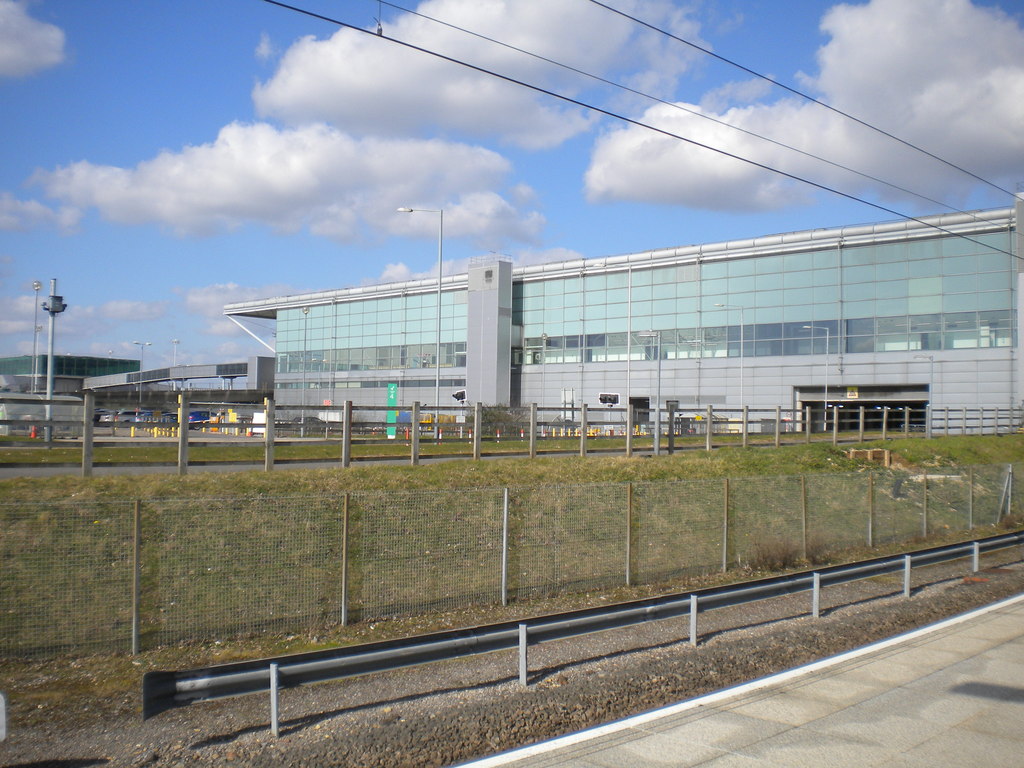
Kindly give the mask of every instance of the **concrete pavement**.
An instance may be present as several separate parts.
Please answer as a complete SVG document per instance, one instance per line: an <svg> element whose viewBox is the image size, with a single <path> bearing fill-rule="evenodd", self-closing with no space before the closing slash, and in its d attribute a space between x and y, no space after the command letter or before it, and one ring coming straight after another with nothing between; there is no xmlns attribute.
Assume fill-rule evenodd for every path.
<svg viewBox="0 0 1024 768"><path fill-rule="evenodd" d="M890 768L1021 768L1024 764L1024 599L1023 595L898 637L764 679L575 734L467 764L477 768L634 768L653 766L724 768L865 768L872 765Z"/></svg>

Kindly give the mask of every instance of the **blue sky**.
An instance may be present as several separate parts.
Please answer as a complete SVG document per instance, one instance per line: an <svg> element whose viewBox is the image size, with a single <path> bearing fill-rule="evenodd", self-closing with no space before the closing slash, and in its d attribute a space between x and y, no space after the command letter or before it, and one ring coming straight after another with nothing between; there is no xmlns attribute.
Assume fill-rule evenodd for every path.
<svg viewBox="0 0 1024 768"><path fill-rule="evenodd" d="M985 184L587 0L440 0L404 5L418 17L379 0L293 0L293 4L370 31L381 18L383 37L348 30L257 0L0 0L0 332L0 356L31 353L35 304L31 281L55 279L70 308L58 321L56 353L138 356L134 341L147 341L145 365L241 359L267 350L221 316L225 302L420 277L436 268L437 215L398 213L396 207L445 209L445 271L464 271L468 259L496 251L520 264L622 253L895 218L871 206L827 193L670 137L410 51L388 37L426 47L910 215L1010 205L1024 170L1024 5L1020 0L875 0L837 4L812 0L756 0L608 0L608 5L820 99L965 168L995 185ZM431 17L630 87L620 90L425 18ZM869 179L755 137L760 135L873 177ZM882 179L931 199L910 196L874 179Z"/></svg>

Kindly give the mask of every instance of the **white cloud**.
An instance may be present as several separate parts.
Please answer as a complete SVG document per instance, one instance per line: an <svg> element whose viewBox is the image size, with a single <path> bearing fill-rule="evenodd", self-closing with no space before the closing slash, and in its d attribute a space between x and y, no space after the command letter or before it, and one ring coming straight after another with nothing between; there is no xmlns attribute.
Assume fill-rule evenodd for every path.
<svg viewBox="0 0 1024 768"><path fill-rule="evenodd" d="M278 52L276 47L271 40L267 33L262 33L258 44L255 50L255 55L257 59L264 61L268 60L276 56Z"/></svg>
<svg viewBox="0 0 1024 768"><path fill-rule="evenodd" d="M1024 33L1018 23L997 9L977 7L966 0L873 0L867 4L835 6L824 18L822 27L832 38L818 53L820 71L816 78L804 76L804 88L821 94L821 99L987 178L1009 184L1024 173L1024 135L1016 128L1024 123ZM587 194L592 201L629 200L675 204L722 210L768 210L809 200L811 188L635 126L612 130L597 141L586 177ZM713 113L714 117L955 205L977 182L816 105L789 96L770 103L753 103ZM664 106L650 108L640 119L672 132L854 194L897 195L882 185ZM706 110L722 106L720 91L704 101ZM739 92L734 88L727 94L733 101Z"/></svg>
<svg viewBox="0 0 1024 768"><path fill-rule="evenodd" d="M23 201L15 198L8 192L0 192L0 231L26 231L37 228L54 227L64 232L72 231L77 225L80 219L80 212L72 208L64 208L54 210L34 200Z"/></svg>
<svg viewBox="0 0 1024 768"><path fill-rule="evenodd" d="M64 32L56 26L34 19L28 14L24 3L13 0L0 0L0 77L22 77L58 65L64 60Z"/></svg>
<svg viewBox="0 0 1024 768"><path fill-rule="evenodd" d="M593 117L580 110L518 86L354 30L342 28L326 41L307 37L294 44L284 55L274 76L254 89L253 97L259 113L295 124L323 120L361 134L408 135L427 130L456 131L476 137L495 137L530 149L555 146L592 126ZM509 3L504 0L429 0L418 5L418 12L594 74L623 77L634 87L668 93L693 59L693 53L597 6L572 0ZM594 82L542 61L410 14L385 25L384 35L571 96L594 86ZM645 19L694 37L695 27L684 10L665 0L630 0L617 4L627 12L641 7Z"/></svg>
<svg viewBox="0 0 1024 768"><path fill-rule="evenodd" d="M209 235L255 221L289 233L306 227L314 233L342 240L356 240L364 221L386 230L402 231L410 226L394 215L395 208L420 199L445 206L453 235L473 236L493 232L512 238L532 240L542 222L536 214L519 212L494 190L502 186L510 170L509 162L491 150L437 140L355 138L320 123L282 131L265 123L232 124L222 129L214 142L161 154L130 169L80 162L51 171L38 172L33 179L49 196L81 209L94 207L107 219L124 224L159 224L181 235ZM519 198L521 190L513 187L512 194Z"/></svg>
<svg viewBox="0 0 1024 768"><path fill-rule="evenodd" d="M281 284L273 284L261 286L246 286L235 283L221 283L176 291L182 295L185 313L201 318L205 323L204 334L216 336L241 336L246 335L236 324L223 315L225 304L268 298L266 297L291 295L297 292L292 287Z"/></svg>

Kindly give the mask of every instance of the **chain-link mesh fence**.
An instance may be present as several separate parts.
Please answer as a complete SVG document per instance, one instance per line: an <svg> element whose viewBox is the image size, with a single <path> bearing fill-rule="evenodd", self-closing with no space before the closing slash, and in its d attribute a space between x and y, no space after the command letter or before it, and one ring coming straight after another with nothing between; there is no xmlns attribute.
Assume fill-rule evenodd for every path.
<svg viewBox="0 0 1024 768"><path fill-rule="evenodd" d="M499 489L354 492L338 497L267 497L0 505L0 655L50 654L68 651L123 650L188 639L230 638L267 631L316 632L344 621L500 603L540 595L657 582L739 566L772 567L819 561L830 551L918 539L925 534L995 524L1024 505L1024 483L1014 482L1012 468L1002 465L937 470L927 474L887 470L851 474L719 479Z"/></svg>

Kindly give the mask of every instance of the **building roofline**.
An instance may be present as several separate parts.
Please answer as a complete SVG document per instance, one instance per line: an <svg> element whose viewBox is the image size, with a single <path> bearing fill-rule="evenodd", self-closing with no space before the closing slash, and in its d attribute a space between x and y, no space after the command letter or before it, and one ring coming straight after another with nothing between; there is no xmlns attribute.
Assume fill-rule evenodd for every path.
<svg viewBox="0 0 1024 768"><path fill-rule="evenodd" d="M790 232L745 239L659 249L606 257L585 258L513 268L513 281L530 281L568 275L589 274L743 258L816 250L831 246L853 246L862 244L937 237L949 233L969 235L1000 231L1015 226L1015 208L1009 207L968 212L942 214L883 222ZM432 292L437 290L437 279L426 279L340 289L227 304L224 310L225 315L273 318L283 309L317 306L363 299ZM468 273L443 276L441 291L462 289L468 286Z"/></svg>

